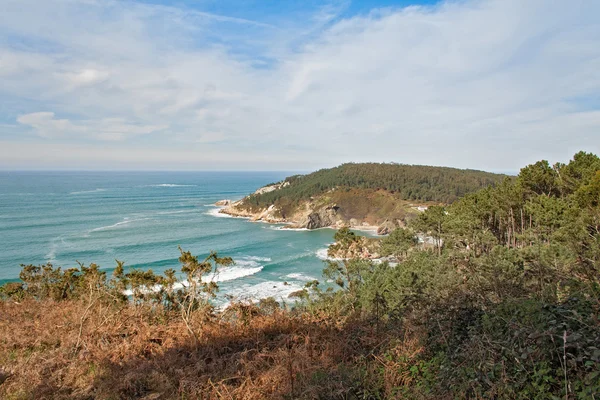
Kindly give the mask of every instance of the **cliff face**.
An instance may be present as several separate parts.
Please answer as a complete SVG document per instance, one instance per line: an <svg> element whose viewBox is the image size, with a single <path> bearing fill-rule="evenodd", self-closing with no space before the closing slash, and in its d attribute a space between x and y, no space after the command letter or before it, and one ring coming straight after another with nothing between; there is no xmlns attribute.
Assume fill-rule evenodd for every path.
<svg viewBox="0 0 600 400"><path fill-rule="evenodd" d="M291 209L287 206L286 213L275 204L271 204L267 207L252 207L248 200L250 196L236 202L225 200L220 201L216 205L224 206L220 212L237 217L244 217L254 221L261 221L269 223L285 223L290 228L315 229L327 227L338 228L345 226L376 231L380 234L387 234L397 227L403 225L406 220L412 218L419 213L415 205L399 199L390 192L362 189L352 190L333 190L323 195L312 197L308 200L300 202ZM259 189L254 194L274 191L281 188L283 184L276 184Z"/></svg>
<svg viewBox="0 0 600 400"><path fill-rule="evenodd" d="M289 217L282 217L279 210L275 205L271 205L265 209L254 210L250 210L244 206L242 201L231 203L219 211L232 216L248 218L252 221L260 221L270 223L284 223L289 224L289 228L312 229L316 229L326 227L340 227L346 225L344 220L338 214L339 207L334 205L321 208L317 210L312 209L309 204L305 204L300 210Z"/></svg>
<svg viewBox="0 0 600 400"><path fill-rule="evenodd" d="M264 221L289 223L291 227L313 229L324 227L348 227L378 229L380 234L387 234L431 205L451 202L466 194L505 180L506 176L479 171L416 165L369 163L347 163L334 168L322 169L306 175L293 175L278 183L267 185L238 202L230 204L224 203L223 213Z"/></svg>
<svg viewBox="0 0 600 400"><path fill-rule="evenodd" d="M301 228L314 229L325 227L334 226L339 224L343 224L343 220L341 220L339 214L338 215L339 208L336 204L331 206L325 207L319 210L311 212L297 223L297 226Z"/></svg>

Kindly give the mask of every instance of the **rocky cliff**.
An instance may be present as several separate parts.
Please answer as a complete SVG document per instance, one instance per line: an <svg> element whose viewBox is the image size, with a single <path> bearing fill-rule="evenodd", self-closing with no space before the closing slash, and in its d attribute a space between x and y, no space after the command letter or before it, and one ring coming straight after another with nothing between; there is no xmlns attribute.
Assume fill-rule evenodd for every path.
<svg viewBox="0 0 600 400"><path fill-rule="evenodd" d="M285 223L287 228L314 229L329 227L337 229L346 226L358 229L371 230L381 235L387 234L397 227L403 225L406 220L411 218L418 214L415 205L399 199L392 194L384 191L366 190L357 189L349 191L330 191L323 195L312 197L308 200L302 201L292 208L288 207L284 211L274 204L264 207L253 206L250 200L253 195L275 191L285 187L286 183L279 183L258 189L254 194L235 202L228 200L220 200L215 205L223 207L220 212L233 216L247 218L253 221L260 221L270 223Z"/></svg>

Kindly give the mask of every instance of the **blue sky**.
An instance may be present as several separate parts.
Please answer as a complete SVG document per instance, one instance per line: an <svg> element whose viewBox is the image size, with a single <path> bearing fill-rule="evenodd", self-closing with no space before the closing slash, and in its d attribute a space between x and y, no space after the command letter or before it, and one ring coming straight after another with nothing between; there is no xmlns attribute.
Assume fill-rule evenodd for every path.
<svg viewBox="0 0 600 400"><path fill-rule="evenodd" d="M451 166L509 172L542 158L564 162L578 149L600 153L600 6L597 0L526 0L392 1L299 1L4 0L0 18L0 169L31 169L308 170L349 161L378 161Z"/></svg>

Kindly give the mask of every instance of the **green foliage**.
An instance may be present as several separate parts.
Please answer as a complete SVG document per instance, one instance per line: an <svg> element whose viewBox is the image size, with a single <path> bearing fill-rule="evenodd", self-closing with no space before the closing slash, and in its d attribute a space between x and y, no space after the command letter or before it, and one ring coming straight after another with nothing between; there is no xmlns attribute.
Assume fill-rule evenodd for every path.
<svg viewBox="0 0 600 400"><path fill-rule="evenodd" d="M285 214L290 212L301 202L333 190L350 190L351 188L383 190L397 194L400 199L407 200L429 201L450 203L470 192L499 183L506 176L479 171L427 166L420 166L397 164L385 164L369 163L359 164L349 163L334 168L320 170L307 175L298 175L286 178L285 182L290 184L277 190L261 194L248 196L244 201L247 208L263 208L273 204Z"/></svg>
<svg viewBox="0 0 600 400"><path fill-rule="evenodd" d="M418 239L414 232L408 229L401 228L397 228L390 233L386 238L381 241L381 255L386 256L392 256L399 258L406 256L410 249L418 244Z"/></svg>
<svg viewBox="0 0 600 400"><path fill-rule="evenodd" d="M326 261L324 285L314 280L295 295L304 302L296 304L297 318L306 318L322 326L343 326L362 352L340 365L336 370L358 398L600 399L600 206L600 160L596 155L580 152L567 164L550 165L546 160L524 167L516 180L505 179L444 207L432 206L403 229L398 229L380 241L381 254L396 256L397 264L358 258ZM29 297L39 300L92 299L104 292L106 301L122 301L123 292L131 293L133 303L178 311L198 345L192 320L199 310L210 309L210 302L218 288L212 278L221 266L230 265L233 261L213 253L203 260L180 249L181 272L187 279L179 283L173 269L160 276L148 271L126 270L120 262L109 280L95 264L65 271L51 265L23 266L20 283L10 283L0 288L0 297L20 301ZM374 189L373 182L384 183L402 179L392 171L413 171L417 180L423 170L394 165L348 164L336 169L288 178L288 187L248 201L275 201L283 190L297 200L338 187L340 182ZM268 298L258 305L236 304L231 311L246 329L254 315L278 314L278 303ZM360 247L369 241L344 227L335 234L334 251ZM429 186L434 192L445 183L442 172L432 168L420 187L437 171L439 179ZM313 369L312 381L325 382L325 374ZM387 191L403 189L379 186Z"/></svg>
<svg viewBox="0 0 600 400"><path fill-rule="evenodd" d="M184 308L189 312L208 305L210 299L215 297L218 287L214 279L219 271L219 267L233 265L233 260L229 257L219 257L216 252L211 252L202 262L188 251L184 251L180 248L181 273L186 277L185 281L180 282L174 269L165 270L164 275L157 275L151 270L125 269L125 264L119 260L109 280L97 264L85 265L79 262L79 267L63 270L50 264L36 265L23 265L20 275L21 282L11 282L0 287L0 298L18 301L28 298L39 300L50 299L56 301L75 299L88 299L92 296L107 302L126 302L129 295L133 304L162 305L168 310Z"/></svg>
<svg viewBox="0 0 600 400"><path fill-rule="evenodd" d="M314 290L309 302L309 310L373 322L378 332L385 331L392 336L407 335L406 326L423 333L418 337L424 350L406 364L407 354L389 351L387 363L403 367L400 381L411 384L387 388L374 378L369 379L369 391L380 397L393 393L412 398L585 399L600 398L600 159L592 154L578 153L570 163L551 166L545 160L523 168L518 178L468 195L447 207L431 207L412 221L408 229L398 229L381 241L381 254L401 256L397 266L365 260L329 261L324 275L341 287L341 291ZM362 239L343 230L336 235L336 241L356 242ZM414 242L413 230L434 244L435 251ZM378 377L383 379L393 373L386 367Z"/></svg>
<svg viewBox="0 0 600 400"><path fill-rule="evenodd" d="M334 234L334 238L335 242L340 244L344 246L348 246L352 243L357 241L358 240L358 236L352 231L348 227L344 227L340 229Z"/></svg>

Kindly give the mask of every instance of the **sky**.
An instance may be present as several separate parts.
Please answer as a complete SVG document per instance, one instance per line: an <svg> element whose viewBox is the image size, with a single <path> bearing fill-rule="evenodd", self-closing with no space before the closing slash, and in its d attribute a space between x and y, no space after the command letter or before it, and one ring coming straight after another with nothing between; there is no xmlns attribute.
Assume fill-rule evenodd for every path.
<svg viewBox="0 0 600 400"><path fill-rule="evenodd" d="M576 151L600 152L600 0L572 0L348 1L226 0L0 0L0 170L311 170L351 162L369 161L451 166L509 173L540 159L567 162Z"/></svg>

